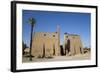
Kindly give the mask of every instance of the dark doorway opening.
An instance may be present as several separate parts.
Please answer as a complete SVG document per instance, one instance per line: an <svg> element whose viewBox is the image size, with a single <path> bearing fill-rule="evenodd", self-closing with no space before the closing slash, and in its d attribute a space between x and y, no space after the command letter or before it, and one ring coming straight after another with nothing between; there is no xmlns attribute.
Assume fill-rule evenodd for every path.
<svg viewBox="0 0 100 73"><path fill-rule="evenodd" d="M80 52L82 55L82 48L80 46Z"/></svg>
<svg viewBox="0 0 100 73"><path fill-rule="evenodd" d="M45 57L45 44L43 44L43 53L42 57Z"/></svg>
<svg viewBox="0 0 100 73"><path fill-rule="evenodd" d="M55 44L53 44L53 55L55 55Z"/></svg>
<svg viewBox="0 0 100 73"><path fill-rule="evenodd" d="M60 45L60 53L63 57L64 53L64 50L62 45Z"/></svg>

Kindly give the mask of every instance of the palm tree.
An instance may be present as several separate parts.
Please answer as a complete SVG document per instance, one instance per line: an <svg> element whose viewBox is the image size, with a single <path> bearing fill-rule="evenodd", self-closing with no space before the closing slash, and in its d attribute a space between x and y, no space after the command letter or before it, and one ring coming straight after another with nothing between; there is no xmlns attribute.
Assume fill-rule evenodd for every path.
<svg viewBox="0 0 100 73"><path fill-rule="evenodd" d="M30 42L30 61L32 61L32 57L31 53L32 47L32 41L33 29L34 25L36 22L34 18L32 17L30 17L29 20L29 24L31 24L31 35L30 39L31 37Z"/></svg>

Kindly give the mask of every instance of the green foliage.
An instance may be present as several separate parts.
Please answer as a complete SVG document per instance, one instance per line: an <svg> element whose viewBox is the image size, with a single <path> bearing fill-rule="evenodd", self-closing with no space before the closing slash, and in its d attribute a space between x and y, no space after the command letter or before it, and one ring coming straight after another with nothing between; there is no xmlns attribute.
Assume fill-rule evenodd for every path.
<svg viewBox="0 0 100 73"><path fill-rule="evenodd" d="M29 20L29 24L30 24L34 25L36 22L36 20L32 17L30 17Z"/></svg>

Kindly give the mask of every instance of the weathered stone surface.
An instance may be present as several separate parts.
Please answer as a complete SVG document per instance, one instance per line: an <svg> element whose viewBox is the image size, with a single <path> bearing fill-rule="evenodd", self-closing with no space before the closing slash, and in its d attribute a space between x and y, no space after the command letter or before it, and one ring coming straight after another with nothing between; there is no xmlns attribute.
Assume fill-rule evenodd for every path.
<svg viewBox="0 0 100 73"><path fill-rule="evenodd" d="M83 49L81 40L79 35L77 35L65 33L64 36L64 46L63 44L65 54L68 55L69 53L69 55L82 54L83 53Z"/></svg>
<svg viewBox="0 0 100 73"><path fill-rule="evenodd" d="M50 57L58 55L60 51L59 48L60 50L60 45L58 41L60 40L58 36L58 33L56 32L35 32L33 37L32 48L32 55L36 57Z"/></svg>
<svg viewBox="0 0 100 73"><path fill-rule="evenodd" d="M32 56L36 57L36 58L51 57L56 56L60 56L61 55L60 42L60 29L58 26L57 31L58 32L35 32L33 36L32 43L32 53L31 51ZM71 55L82 54L84 53L81 40L80 36L78 35L65 33L64 36L64 43L62 49L63 47L63 51L64 55L69 56L67 55L73 56Z"/></svg>

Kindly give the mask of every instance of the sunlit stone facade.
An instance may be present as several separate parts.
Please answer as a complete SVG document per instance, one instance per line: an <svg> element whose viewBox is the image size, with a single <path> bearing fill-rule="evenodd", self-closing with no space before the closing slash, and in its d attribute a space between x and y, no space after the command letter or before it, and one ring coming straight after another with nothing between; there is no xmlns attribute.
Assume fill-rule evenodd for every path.
<svg viewBox="0 0 100 73"><path fill-rule="evenodd" d="M71 55L82 54L83 53L83 49L81 40L80 36L75 34L71 34L65 33L64 36L64 46L63 44L64 49L65 50L63 50L65 55Z"/></svg>
<svg viewBox="0 0 100 73"><path fill-rule="evenodd" d="M41 58L48 57L58 56L62 55L61 51L63 51L63 54L66 55L70 55L83 54L83 49L81 39L79 35L65 33L64 36L64 38L63 49L60 48L61 44L60 46L60 29L61 28L57 27L57 32L35 32L33 36L32 43L32 48L31 55L37 58Z"/></svg>
<svg viewBox="0 0 100 73"><path fill-rule="evenodd" d="M33 36L32 43L32 50L31 54L35 57L51 57L60 55L60 34L58 30L56 31L58 32L35 32Z"/></svg>

